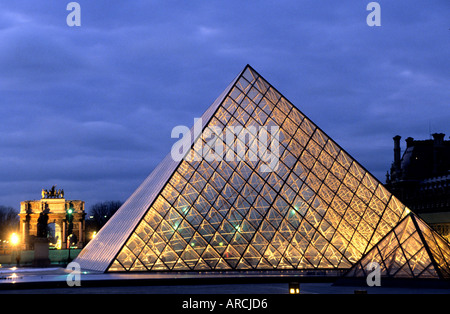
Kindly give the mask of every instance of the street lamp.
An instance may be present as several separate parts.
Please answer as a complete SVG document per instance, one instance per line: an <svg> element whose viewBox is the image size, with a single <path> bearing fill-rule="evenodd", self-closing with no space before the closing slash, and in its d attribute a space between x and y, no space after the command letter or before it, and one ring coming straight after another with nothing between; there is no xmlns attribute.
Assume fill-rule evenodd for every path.
<svg viewBox="0 0 450 314"><path fill-rule="evenodd" d="M67 230L67 235L66 239L68 246L68 263L72 262L71 261L70 252L71 241L71 237L73 230L73 209L71 205L70 206L66 212Z"/></svg>
<svg viewBox="0 0 450 314"><path fill-rule="evenodd" d="M12 233L10 237L10 243L12 244L13 248L13 252L11 252L15 254L11 254L11 262L13 261L13 257L15 256L16 264L17 267L19 267L20 261L20 253L17 248L18 245L20 241L19 237L16 233Z"/></svg>
<svg viewBox="0 0 450 314"><path fill-rule="evenodd" d="M16 246L19 242L19 238L17 234L16 233L12 233L10 237L10 241L13 246Z"/></svg>

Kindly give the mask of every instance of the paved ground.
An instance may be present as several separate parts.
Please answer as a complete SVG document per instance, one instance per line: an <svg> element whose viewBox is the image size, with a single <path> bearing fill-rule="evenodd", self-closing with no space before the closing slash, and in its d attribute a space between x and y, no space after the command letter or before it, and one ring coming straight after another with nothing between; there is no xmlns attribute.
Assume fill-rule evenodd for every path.
<svg viewBox="0 0 450 314"><path fill-rule="evenodd" d="M80 287L69 287L66 282L68 273L61 268L46 268L42 269L28 268L10 268L4 269L0 268L0 294L118 294L239 294L288 294L288 280L281 282L246 283L241 278L237 278L241 282L237 284L232 283L214 284L214 279L206 284L189 281L189 284L178 284L179 281L171 281L169 285L161 275L154 275L146 281L135 285L132 280L147 275L101 274L81 274ZM353 294L357 291L363 291L369 294L450 294L450 289L399 287L379 287L335 286L330 283L300 283L300 294ZM10 289L25 283L31 283L33 288ZM44 286L45 284L58 282L60 287ZM128 286L119 285L127 279ZM92 282L98 280L97 286L92 286Z"/></svg>
<svg viewBox="0 0 450 314"><path fill-rule="evenodd" d="M257 295L270 294L288 294L288 284L274 283L276 284L246 284L200 285L162 286L123 286L101 287L75 287L55 288L33 289L5 290L0 290L0 294L185 294L253 294ZM336 287L328 283L306 283L301 285L301 294L354 294L356 289L357 291L365 290L369 294L450 294L450 289L423 289L376 287L372 288L368 287Z"/></svg>

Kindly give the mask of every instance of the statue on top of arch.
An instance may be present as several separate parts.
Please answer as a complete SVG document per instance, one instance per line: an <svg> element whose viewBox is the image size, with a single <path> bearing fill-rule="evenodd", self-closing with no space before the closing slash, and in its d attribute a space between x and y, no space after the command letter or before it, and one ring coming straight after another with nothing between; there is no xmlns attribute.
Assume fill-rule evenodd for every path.
<svg viewBox="0 0 450 314"><path fill-rule="evenodd" d="M63 189L59 190L56 190L56 185L53 185L51 189L47 190L46 189L42 189L41 196L42 194L42 199L47 198L47 199L52 198L64 198L64 191Z"/></svg>

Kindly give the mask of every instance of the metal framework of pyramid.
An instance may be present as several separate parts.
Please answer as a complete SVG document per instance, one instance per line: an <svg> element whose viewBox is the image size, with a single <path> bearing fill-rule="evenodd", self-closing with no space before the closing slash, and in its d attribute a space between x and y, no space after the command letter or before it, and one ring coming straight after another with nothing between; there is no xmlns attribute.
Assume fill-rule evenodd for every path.
<svg viewBox="0 0 450 314"><path fill-rule="evenodd" d="M431 278L450 279L450 247L448 242L432 229L422 220L412 213L410 213L375 246L352 267L345 277L366 277L374 269L368 265L374 262L380 266L380 276L388 278L417 278L426 279Z"/></svg>
<svg viewBox="0 0 450 314"><path fill-rule="evenodd" d="M85 269L104 272L123 271L258 270L350 269L408 214L409 210L375 178L253 69L247 65L202 116L202 130L214 126L221 128L232 126L278 126L279 162L273 171L261 171L265 164L263 160L244 159L212 161L190 157L176 162L169 154L80 253L76 260ZM215 146L203 136L196 137L192 128L189 155L196 154L198 145L214 151ZM234 144L245 152L245 156L252 152L252 142L257 143L258 137L249 133L247 142L240 142L237 136Z"/></svg>

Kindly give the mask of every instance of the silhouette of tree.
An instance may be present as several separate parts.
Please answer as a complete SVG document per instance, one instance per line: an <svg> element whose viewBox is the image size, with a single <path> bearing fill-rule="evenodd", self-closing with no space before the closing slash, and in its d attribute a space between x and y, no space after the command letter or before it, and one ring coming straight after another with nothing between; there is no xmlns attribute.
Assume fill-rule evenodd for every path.
<svg viewBox="0 0 450 314"><path fill-rule="evenodd" d="M100 202L95 204L90 207L90 216L92 217L94 228L99 231L114 214L120 207L123 203L120 201L106 201Z"/></svg>
<svg viewBox="0 0 450 314"><path fill-rule="evenodd" d="M2 240L9 239L11 233L19 231L18 230L19 218L17 210L11 207L0 205L0 239Z"/></svg>

